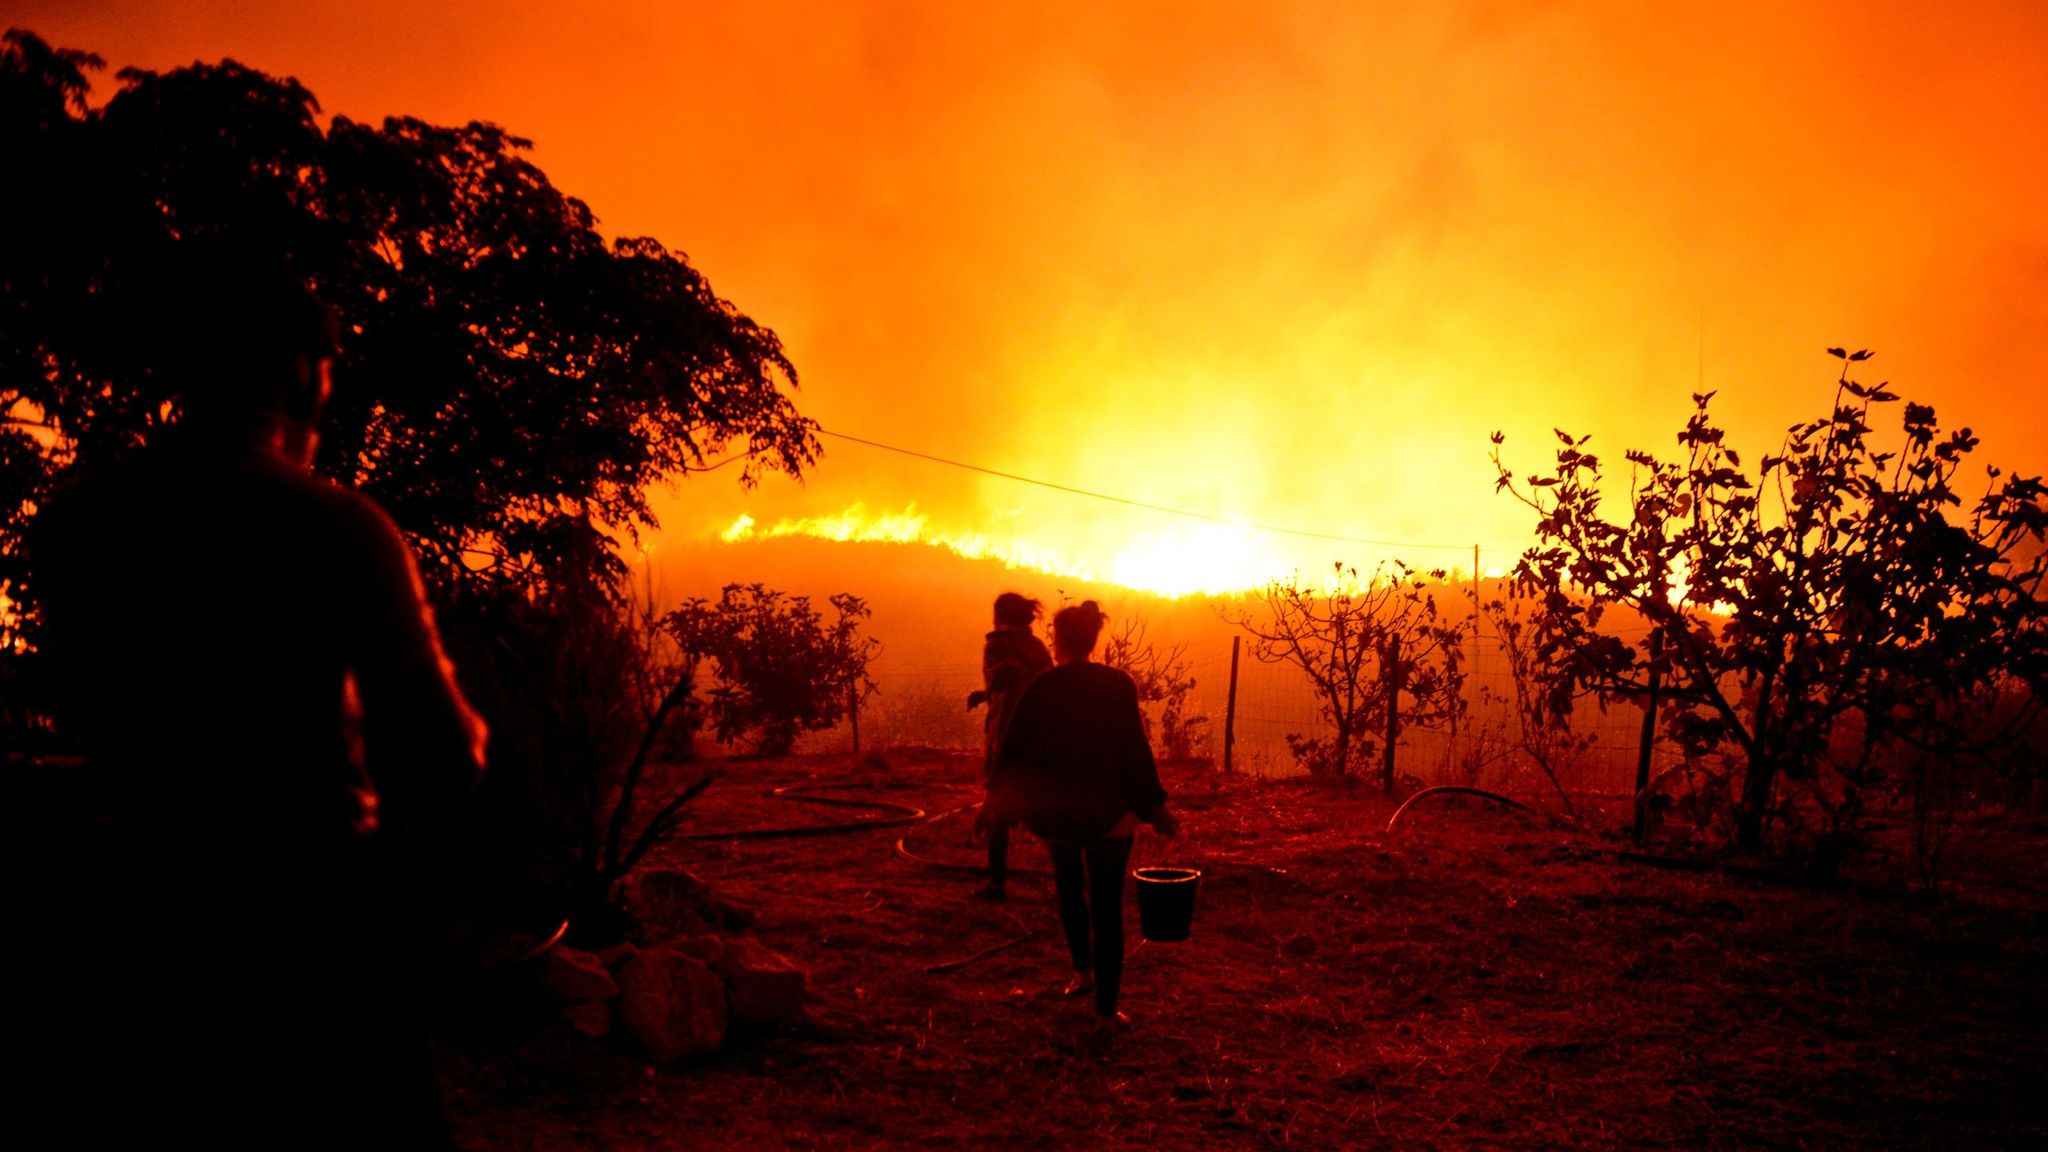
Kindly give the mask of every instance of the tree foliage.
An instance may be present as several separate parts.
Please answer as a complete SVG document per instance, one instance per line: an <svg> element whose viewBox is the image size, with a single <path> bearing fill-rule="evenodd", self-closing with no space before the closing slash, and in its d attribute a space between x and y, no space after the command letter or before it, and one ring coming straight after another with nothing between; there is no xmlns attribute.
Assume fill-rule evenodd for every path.
<svg viewBox="0 0 2048 1152"><path fill-rule="evenodd" d="M1423 578L1398 563L1362 581L1356 568L1335 564L1333 581L1322 589L1294 578L1272 582L1255 595L1261 610L1225 611L1225 618L1251 634L1253 655L1262 662L1292 664L1308 676L1328 731L1320 736L1292 734L1287 739L1296 759L1314 778L1326 782L1348 781L1364 774L1377 747L1381 752L1381 786L1390 793L1394 786L1393 744L1380 745L1384 735L1404 722L1427 726L1450 721L1464 712L1462 648L1465 627L1440 617L1429 581L1443 579L1440 571Z"/></svg>
<svg viewBox="0 0 2048 1152"><path fill-rule="evenodd" d="M1140 617L1129 614L1103 642L1100 661L1129 675L1135 685L1147 734L1161 758L1176 759L1197 755L1206 734L1210 718L1189 712L1189 697L1196 684L1182 643L1163 647L1149 637L1149 625Z"/></svg>
<svg viewBox="0 0 2048 1152"><path fill-rule="evenodd" d="M842 592L828 598L835 617L827 622L804 596L791 597L758 583L727 585L716 602L694 597L666 617L665 626L693 670L710 660L717 686L705 694L717 736L727 743L751 735L761 755L785 755L801 733L832 727L875 686L866 669L879 650L879 642L860 634L861 625L872 614L860 598Z"/></svg>
<svg viewBox="0 0 2048 1152"><path fill-rule="evenodd" d="M1545 606L1534 625L1538 659L1557 669L1559 691L1643 692L1654 672L1669 700L1665 726L1689 756L1723 763L1733 837L1747 849L1761 848L1772 831L1802 829L1818 838L1847 831L1888 747L1955 740L1948 700L2003 688L2024 689L2036 703L1978 741L2011 738L2037 712L2047 670L2040 544L2048 517L2041 480L1988 470L1984 491L1965 506L1957 474L1978 440L1968 428L1942 433L1933 409L1849 377L1870 353L1829 349L1843 363L1829 414L1791 427L1781 447L1749 471L1708 412L1712 393L1697 395L1674 462L1633 450L1624 517L1609 518L1602 507L1604 468L1586 440L1560 431L1554 471L1517 480L1494 450L1498 484L1537 511L1539 543L1522 557L1515 580ZM1648 627L1637 644L1599 630L1610 609L1623 609ZM1899 436L1880 444L1873 422L1879 412L1897 412Z"/></svg>
<svg viewBox="0 0 2048 1152"><path fill-rule="evenodd" d="M720 298L687 259L649 238L604 239L588 206L557 189L528 157L528 142L488 122L444 127L400 116L369 125L337 114L323 125L307 88L228 60L162 72L126 69L103 106L89 100L99 60L15 30L0 43L0 215L0 531L0 697L33 714L37 576L22 540L48 494L149 439L238 375L234 346L207 329L232 330L195 286L237 275L304 280L338 310L342 339L317 469L376 498L414 541L465 690L491 725L490 771L474 800L477 839L461 855L507 900L548 900L597 871L612 880L642 842L613 828L596 843L607 802L631 807L617 780L648 715L632 702L639 677L618 547L654 525L650 486L739 458L742 484L771 469L798 474L819 452L813 425L789 400L798 378L775 335ZM665 830L680 802L657 801L651 826Z"/></svg>
<svg viewBox="0 0 2048 1152"><path fill-rule="evenodd" d="M525 156L529 143L487 122L448 128L400 117L372 126L337 115L323 129L311 91L228 60L157 73L128 68L103 108L87 103L95 59L11 30L0 48L0 150L13 177L0 183L0 209L10 221L0 272L0 510L0 585L33 624L33 575L16 545L36 506L75 469L94 467L179 416L179 393L216 386L222 365L185 363L175 353L205 309L180 291L225 267L282 271L310 282L341 313L343 344L318 467L375 497L417 542L432 582L463 593L536 595L566 581L612 586L622 571L614 540L653 525L649 485L709 465L733 441L745 444L744 483L769 468L798 473L818 452L813 427L787 398L797 378L776 337L720 298L686 259L646 237L604 241L587 206L555 188Z"/></svg>

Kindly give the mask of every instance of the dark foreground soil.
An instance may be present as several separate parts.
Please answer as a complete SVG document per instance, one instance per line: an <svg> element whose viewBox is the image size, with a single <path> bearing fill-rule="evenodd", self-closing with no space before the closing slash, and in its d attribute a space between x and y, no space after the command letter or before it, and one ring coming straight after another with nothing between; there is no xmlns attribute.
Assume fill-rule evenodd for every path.
<svg viewBox="0 0 2048 1152"><path fill-rule="evenodd" d="M1211 1148L2048 1148L2048 892L2042 827L1990 821L1958 831L1939 900L1911 892L1904 859L1876 851L1846 883L1823 887L1718 871L1680 871L1623 860L1621 840L1460 800L1418 804L1390 834L1387 801L1220 776L1193 765L1165 773L1189 834L1177 844L1142 836L1135 861L1204 868L1193 939L1139 945L1128 960L1124 1001L1136 1027L1106 1046L1090 1039L1090 1007L1057 995L1067 966L1046 876L1021 875L1001 905L973 899L976 877L915 864L894 852L901 829L798 839L680 841L662 852L758 910L757 936L811 973L810 1025L790 1033L738 1037L715 1056L654 1068L621 1036L591 1041L561 1026L456 1035L443 1044L448 1099L466 1149ZM942 814L977 799L973 756L892 752L884 758L734 763L694 807L695 829L845 820L850 813L765 797L766 789L803 780L870 783L869 796ZM972 864L964 813L907 830L907 847L926 858ZM1014 862L1042 869L1044 854L1023 836ZM1030 939L949 970L932 970L1029 934Z"/></svg>

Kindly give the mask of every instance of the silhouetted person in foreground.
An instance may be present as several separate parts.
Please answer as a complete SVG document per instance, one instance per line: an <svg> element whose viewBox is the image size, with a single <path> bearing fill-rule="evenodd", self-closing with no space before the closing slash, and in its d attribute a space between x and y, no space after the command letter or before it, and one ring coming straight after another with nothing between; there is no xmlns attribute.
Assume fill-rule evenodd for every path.
<svg viewBox="0 0 2048 1152"><path fill-rule="evenodd" d="M483 727L454 686L407 542L376 504L309 471L336 338L333 314L295 282L259 279L192 287L179 312L180 418L141 451L56 498L36 524L48 648L66 676L69 708L62 720L85 738L98 824L73 901L78 1001L71 1042L78 1066L56 1074L87 1103L79 1147L398 1148L450 1146L414 983L424 947L410 915L421 880L413 865L482 769Z"/></svg>
<svg viewBox="0 0 2048 1152"><path fill-rule="evenodd" d="M1017 708L1001 748L990 802L983 817L990 826L1016 820L1044 840L1053 860L1061 921L1070 947L1075 974L1065 990L1071 996L1093 989L1099 1030L1110 1032L1129 1021L1117 1008L1123 955L1122 898L1133 836L1141 820L1168 837L1178 834L1144 730L1135 685L1127 674L1090 660L1105 618L1094 601L1060 610L1053 618L1055 666L1031 682Z"/></svg>
<svg viewBox="0 0 2048 1152"><path fill-rule="evenodd" d="M970 708L984 701L987 706L984 729L984 784L992 788L998 754L1027 684L1054 664L1051 656L1031 628L1043 613L1040 601L1005 591L993 603L994 629L986 634L982 660L984 691L970 696ZM993 901L1003 899L1006 891L1009 826L988 823L984 827L988 852L988 881L976 894Z"/></svg>

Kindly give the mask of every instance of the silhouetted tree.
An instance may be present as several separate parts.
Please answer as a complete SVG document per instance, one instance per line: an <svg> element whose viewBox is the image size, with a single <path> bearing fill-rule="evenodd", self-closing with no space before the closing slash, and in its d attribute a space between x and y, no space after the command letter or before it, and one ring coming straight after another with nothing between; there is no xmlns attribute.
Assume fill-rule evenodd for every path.
<svg viewBox="0 0 2048 1152"><path fill-rule="evenodd" d="M1944 435L1928 405L1903 404L1900 442L1885 449L1872 442L1871 415L1900 399L1885 386L1861 386L1848 373L1870 353L1828 350L1844 362L1830 414L1792 427L1779 453L1762 457L1753 480L1707 413L1712 393L1695 396L1696 412L1678 437L1685 458L1674 463L1634 450L1625 521L1602 514L1602 465L1579 438L1560 431L1554 472L1517 482L1494 449L1499 484L1537 511L1539 543L1522 557L1515 579L1545 605L1535 624L1540 659L1557 662L1573 683L1609 692L1644 692L1652 667L1662 675L1670 733L1690 755L1727 763L1734 839L1749 851L1763 847L1773 816L1795 815L1779 786L1794 783L1825 817L1814 841L1848 833L1881 750L1894 741L1934 747L1959 736L1943 702L2007 685L2025 692L2031 704L1998 731L1976 733L1975 742L2010 738L2038 711L2048 673L2041 540L2048 523L2048 500L2039 477L2007 477L1992 467L1984 494L1963 512L1955 475L1978 441L1967 428ZM1640 645L1598 632L1602 612L1617 605L1633 611L1651 626Z"/></svg>
<svg viewBox="0 0 2048 1152"><path fill-rule="evenodd" d="M307 89L229 61L159 73L128 69L104 108L88 107L86 73L100 62L12 30L0 50L0 140L10 173L0 205L11 222L0 272L0 409L10 421L0 443L6 593L30 621L34 579L15 546L38 500L76 468L90 468L178 416L177 394L217 386L231 365L179 363L167 325L203 322L203 310L179 306L180 288L203 266L278 265L309 281L342 313L344 344L319 464L324 473L373 495L416 540L434 584L469 593L508 588L530 596L575 584L611 590L623 571L613 539L652 525L648 484L704 466L734 439L746 444L743 483L769 468L795 473L815 458L816 439L785 393L797 377L775 336L717 297L697 270L650 238L604 241L587 206L559 192L523 154L528 142L484 122L445 128L397 117L375 128L337 115L323 131Z"/></svg>
<svg viewBox="0 0 2048 1152"><path fill-rule="evenodd" d="M558 892L589 873L592 830L647 717L634 707L633 642L618 545L653 525L649 484L721 463L743 447L742 484L771 469L798 474L819 452L813 426L788 399L797 377L776 336L721 299L683 257L646 238L604 240L588 207L558 190L526 156L527 142L486 122L448 128L399 117L371 126L337 115L323 128L309 90L228 60L157 73L129 68L102 108L87 101L97 59L12 30L0 44L0 245L0 672L11 708L35 694L36 574L21 540L48 493L180 419L181 406L237 379L231 353L198 363L178 350L203 345L209 310L184 287L244 267L306 280L341 313L342 346L317 465L324 474L373 496L414 540L465 688L492 725L491 770L478 797L494 842L466 856L525 876L506 885Z"/></svg>
<svg viewBox="0 0 2048 1152"><path fill-rule="evenodd" d="M1188 714L1188 698L1197 683L1191 672L1184 643L1161 647L1150 639L1148 623L1134 614L1127 614L1117 628L1102 641L1100 662L1129 674L1136 688L1147 733L1161 758L1186 758L1195 754L1210 722L1206 716ZM1154 713L1142 710L1147 705L1156 707L1158 726L1154 732Z"/></svg>
<svg viewBox="0 0 2048 1152"><path fill-rule="evenodd" d="M693 597L665 618L665 626L692 670L711 661L717 686L706 693L707 706L718 737L727 742L751 734L761 755L785 755L801 733L831 727L846 715L850 706L875 688L865 669L881 647L877 642L860 634L861 623L872 614L859 597L841 593L828 598L836 617L827 623L804 596L790 597L757 583L726 585L717 603Z"/></svg>
<svg viewBox="0 0 2048 1152"><path fill-rule="evenodd" d="M1377 747L1381 752L1381 787L1390 793L1394 786L1394 741L1401 722L1428 726L1464 713L1462 650L1465 626L1441 619L1428 581L1398 563L1361 582L1357 570L1339 563L1330 586L1319 589L1296 578L1272 582L1256 595L1265 611L1225 610L1224 617L1253 636L1253 655L1262 662L1292 664L1309 677L1328 736L1288 735L1288 743L1298 763L1320 782L1341 782L1363 774Z"/></svg>

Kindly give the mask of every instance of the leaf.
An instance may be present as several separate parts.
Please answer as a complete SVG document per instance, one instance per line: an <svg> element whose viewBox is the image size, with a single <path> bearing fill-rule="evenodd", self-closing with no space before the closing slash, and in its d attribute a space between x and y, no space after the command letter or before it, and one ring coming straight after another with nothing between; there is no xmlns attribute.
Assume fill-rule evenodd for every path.
<svg viewBox="0 0 2048 1152"><path fill-rule="evenodd" d="M1826 350L1828 354L1839 359L1847 359L1848 355L1844 349L1840 347L1831 347Z"/></svg>

